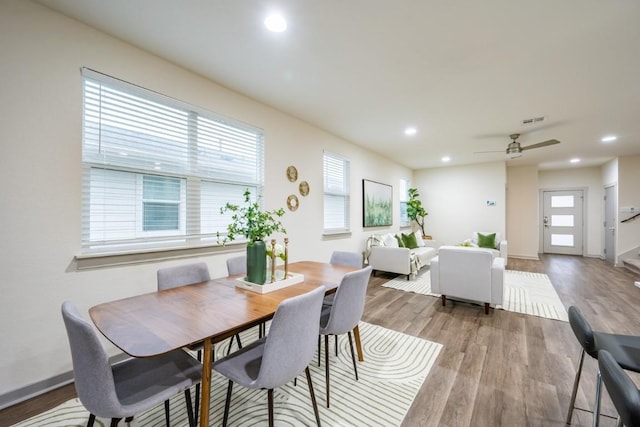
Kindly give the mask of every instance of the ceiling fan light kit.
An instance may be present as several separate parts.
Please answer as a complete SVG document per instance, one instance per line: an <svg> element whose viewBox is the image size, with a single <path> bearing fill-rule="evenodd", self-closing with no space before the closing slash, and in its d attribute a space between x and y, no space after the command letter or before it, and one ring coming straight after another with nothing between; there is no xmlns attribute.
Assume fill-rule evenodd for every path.
<svg viewBox="0 0 640 427"><path fill-rule="evenodd" d="M506 149L506 155L513 159L520 157L523 151L558 144L561 142L559 140L553 139L530 145L522 147L520 143L516 140L520 137L520 134L516 133L510 135L511 141L508 145ZM481 153L488 153L492 151L488 151L486 152L474 152L478 154Z"/></svg>

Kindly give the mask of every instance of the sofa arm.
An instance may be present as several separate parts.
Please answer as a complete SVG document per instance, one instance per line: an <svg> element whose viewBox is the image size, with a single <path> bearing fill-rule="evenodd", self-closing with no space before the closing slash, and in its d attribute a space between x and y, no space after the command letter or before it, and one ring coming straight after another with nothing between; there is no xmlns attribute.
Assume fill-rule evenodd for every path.
<svg viewBox="0 0 640 427"><path fill-rule="evenodd" d="M501 240L499 247L500 257L504 259L505 261L505 265L507 264L508 254L508 247L507 240Z"/></svg>
<svg viewBox="0 0 640 427"><path fill-rule="evenodd" d="M439 260L438 256L431 259L430 266L431 291L431 292L436 293L440 293L439 278Z"/></svg>
<svg viewBox="0 0 640 427"><path fill-rule="evenodd" d="M407 248L380 246L375 246L371 248L371 253L369 257L369 265L375 270L390 272L400 274L408 275L411 273L410 266L410 250Z"/></svg>
<svg viewBox="0 0 640 427"><path fill-rule="evenodd" d="M504 277L505 263L506 259L499 257L501 258L494 258L493 261L491 271L491 303L496 304L503 305L504 281Z"/></svg>

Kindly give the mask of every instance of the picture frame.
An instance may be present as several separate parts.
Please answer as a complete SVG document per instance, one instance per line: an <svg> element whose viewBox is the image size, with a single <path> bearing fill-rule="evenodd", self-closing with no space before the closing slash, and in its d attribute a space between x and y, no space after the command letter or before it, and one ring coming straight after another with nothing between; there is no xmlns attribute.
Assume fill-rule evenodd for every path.
<svg viewBox="0 0 640 427"><path fill-rule="evenodd" d="M362 183L363 189L363 227L374 227L391 226L393 221L393 193L392 186L374 181L363 179Z"/></svg>

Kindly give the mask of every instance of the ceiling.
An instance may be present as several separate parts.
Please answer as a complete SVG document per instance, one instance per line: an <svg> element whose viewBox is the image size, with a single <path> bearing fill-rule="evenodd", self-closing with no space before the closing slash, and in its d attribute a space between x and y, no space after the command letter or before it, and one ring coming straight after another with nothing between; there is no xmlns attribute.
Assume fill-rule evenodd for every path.
<svg viewBox="0 0 640 427"><path fill-rule="evenodd" d="M537 165L541 170L599 165L617 156L640 154L640 2L633 0L440 1L430 0L328 0L314 1L284 0L265 1L251 0L39 0L38 2L193 71L234 90L304 120L356 144L364 146L413 169L443 166L442 156L450 156L448 166L506 160L508 165ZM561 144L525 151L518 159L509 159L504 153L511 133L520 133L522 146L556 138ZM267 32L262 22L269 11L280 11L288 21L287 31L280 33ZM524 126L522 120L542 116L545 120ZM611 143L601 143L601 138L612 133L619 138ZM403 130L410 125L418 130L414 136L406 136ZM569 165L570 158L581 158L581 163ZM501 152L477 154L473 152L493 150Z"/></svg>

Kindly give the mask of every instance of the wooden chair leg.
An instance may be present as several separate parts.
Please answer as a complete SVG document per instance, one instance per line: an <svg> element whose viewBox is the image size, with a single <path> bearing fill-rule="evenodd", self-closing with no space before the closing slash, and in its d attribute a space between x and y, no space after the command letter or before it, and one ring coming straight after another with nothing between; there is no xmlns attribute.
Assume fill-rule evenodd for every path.
<svg viewBox="0 0 640 427"><path fill-rule="evenodd" d="M226 398L223 419L223 427L227 426L229 411L231 397L233 382L229 380Z"/></svg>
<svg viewBox="0 0 640 427"><path fill-rule="evenodd" d="M485 315L488 315L489 314L490 304L488 303L484 303L485 313Z"/></svg>
<svg viewBox="0 0 640 427"><path fill-rule="evenodd" d="M443 308L445 305L446 307L446 295L442 295L441 298Z"/></svg>
<svg viewBox="0 0 640 427"><path fill-rule="evenodd" d="M185 401L186 405L189 424L190 427L195 427L195 422L193 409L190 389L186 389L184 393L185 393Z"/></svg>
<svg viewBox="0 0 640 427"><path fill-rule="evenodd" d="M169 427L170 427L170 415L169 400L165 400L164 403L165 416L166 426Z"/></svg>
<svg viewBox="0 0 640 427"><path fill-rule="evenodd" d="M194 408L195 414L199 414L200 393L200 383L197 383L195 387L195 403ZM198 350L197 353L197 360L202 363L202 350Z"/></svg>
<svg viewBox="0 0 640 427"><path fill-rule="evenodd" d="M325 334L325 366L326 396L326 400L327 408L331 407L330 406L330 381L329 358L329 336Z"/></svg>
<svg viewBox="0 0 640 427"><path fill-rule="evenodd" d="M268 389L268 415L269 427L273 427L274 425L274 420L273 399L273 389Z"/></svg>
<svg viewBox="0 0 640 427"><path fill-rule="evenodd" d="M311 398L317 425L319 427L321 426L320 418L314 391L313 387L312 380L309 368L307 367L305 370L307 381L309 388Z"/></svg>
<svg viewBox="0 0 640 427"><path fill-rule="evenodd" d="M358 375L356 361L353 345L352 336L350 330L348 333L349 344L351 352L352 361L354 369L355 375L356 380L358 380Z"/></svg>

